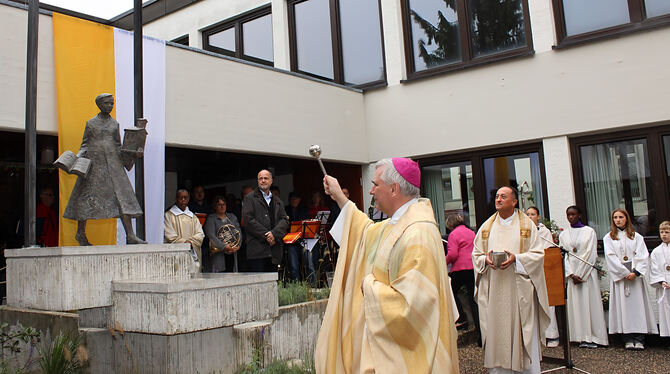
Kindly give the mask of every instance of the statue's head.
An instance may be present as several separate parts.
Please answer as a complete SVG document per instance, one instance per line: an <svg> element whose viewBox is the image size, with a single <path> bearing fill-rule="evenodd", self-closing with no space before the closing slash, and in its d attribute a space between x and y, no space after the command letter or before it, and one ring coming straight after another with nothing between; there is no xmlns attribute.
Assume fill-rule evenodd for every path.
<svg viewBox="0 0 670 374"><path fill-rule="evenodd" d="M102 112L106 113L110 113L113 108L114 104L114 98L112 94L106 93L102 93L96 97L95 102L98 107L101 111Z"/></svg>

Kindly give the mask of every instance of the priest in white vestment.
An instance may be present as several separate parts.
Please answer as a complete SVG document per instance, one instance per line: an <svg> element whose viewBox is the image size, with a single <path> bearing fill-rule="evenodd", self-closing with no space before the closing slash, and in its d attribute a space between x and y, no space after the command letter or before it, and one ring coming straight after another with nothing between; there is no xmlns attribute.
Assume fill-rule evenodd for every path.
<svg viewBox="0 0 670 374"><path fill-rule="evenodd" d="M454 302L449 281L440 234L429 199L419 198L420 170L416 162L403 158L382 159L377 163L371 193L374 197L377 208L390 218L376 224L345 197L336 179L329 176L324 176L324 189L342 209L330 232L340 246L331 292L315 349L315 367L318 374L371 373L418 373L455 374L459 372Z"/></svg>
<svg viewBox="0 0 670 374"><path fill-rule="evenodd" d="M603 239L605 257L610 277L609 334L624 334L623 340L626 349L635 350L643 350L645 334L657 334L658 330L645 284L644 277L648 275L649 261L649 254L642 236L634 231L628 212L623 209L614 209L611 218L611 230Z"/></svg>
<svg viewBox="0 0 670 374"><path fill-rule="evenodd" d="M204 233L200 222L196 215L188 209L189 195L188 190L181 189L177 191L175 204L165 213L164 220L164 239L165 243L189 243L191 247L191 253L195 262L197 267L200 268L202 261L202 257L201 248L204 237Z"/></svg>
<svg viewBox="0 0 670 374"><path fill-rule="evenodd" d="M650 257L650 275L649 282L656 290L658 306L659 324L660 335L666 337L670 336L670 221L663 221L659 226L659 232L662 242L659 246L654 249Z"/></svg>
<svg viewBox="0 0 670 374"><path fill-rule="evenodd" d="M484 223L477 234L473 253L474 269L476 273L476 290L475 299L479 304L484 361L484 365L492 373L540 373L541 350L545 345L545 332L550 320L544 270L544 248L535 225L524 213L515 208L518 201L516 190L507 186L497 190L495 202L497 212ZM495 255L501 252L507 253L506 260L497 266L493 261Z"/></svg>
<svg viewBox="0 0 670 374"><path fill-rule="evenodd" d="M597 257L597 236L595 230L583 224L580 219L581 211L577 206L567 207L566 214L570 226L559 235L559 242L562 247L569 252L565 259L564 265L567 282L567 302L566 307L568 319L570 341L580 343L581 348L595 348L599 345L608 345L608 335L606 326L597 270L586 263L595 264Z"/></svg>

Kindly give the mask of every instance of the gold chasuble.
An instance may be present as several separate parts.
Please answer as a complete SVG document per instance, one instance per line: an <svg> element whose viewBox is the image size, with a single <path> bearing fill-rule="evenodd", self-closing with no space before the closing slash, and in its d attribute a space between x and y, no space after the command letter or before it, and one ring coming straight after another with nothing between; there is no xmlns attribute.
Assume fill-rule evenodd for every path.
<svg viewBox="0 0 670 374"><path fill-rule="evenodd" d="M390 223L389 219L375 224L349 201L337 221L344 218L341 243L332 289L315 350L316 371L321 374L362 373L458 373L457 336L452 308L452 296L440 234L428 199L419 199L417 203L412 204L396 223Z"/></svg>
<svg viewBox="0 0 670 374"><path fill-rule="evenodd" d="M531 359L540 361L541 351L534 357L532 348L534 327L540 344L545 345L545 332L550 320L543 266L545 245L540 239L535 224L522 212L517 210L509 225L500 224L497 212L483 224L476 236L473 254L475 277L475 298L479 306L480 324L484 355L484 366L488 368L500 367L518 372L530 369ZM503 270L490 268L485 262L486 252L491 251L502 251L507 250L516 255L516 263ZM519 271L519 263L523 269Z"/></svg>

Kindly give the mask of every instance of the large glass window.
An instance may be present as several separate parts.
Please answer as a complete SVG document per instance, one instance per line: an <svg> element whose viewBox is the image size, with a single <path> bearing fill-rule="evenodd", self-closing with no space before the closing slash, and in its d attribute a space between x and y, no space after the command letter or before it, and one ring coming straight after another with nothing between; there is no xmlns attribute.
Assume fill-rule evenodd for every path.
<svg viewBox="0 0 670 374"><path fill-rule="evenodd" d="M580 137L571 140L571 149L575 182L575 194L577 205L585 209L585 217L590 225L596 230L600 239L610 231L610 219L612 211L617 208L626 209L636 230L645 237L648 247L652 248L659 244L658 224L670 217L670 138L670 127L666 124L658 127L646 127L635 130Z"/></svg>
<svg viewBox="0 0 670 374"><path fill-rule="evenodd" d="M524 210L531 206L536 206L543 218L548 218L548 205L546 193L541 144L528 144L510 148L462 153L454 157L446 156L421 160L423 194L431 200L440 229L444 233L444 223L447 216L456 213L461 213L470 227L475 229L496 211L494 199L499 187L509 185L519 189L518 207Z"/></svg>
<svg viewBox="0 0 670 374"><path fill-rule="evenodd" d="M423 75L422 73L455 69L465 66L526 53L532 51L528 14L527 0L501 0L497 1L479 0L404 0L405 36L408 76Z"/></svg>
<svg viewBox="0 0 670 374"><path fill-rule="evenodd" d="M343 84L366 88L384 83L385 79L379 0L289 0L289 17L291 49L291 70L297 71Z"/></svg>
<svg viewBox="0 0 670 374"><path fill-rule="evenodd" d="M540 217L545 217L543 187L539 158L539 154L536 152L508 156L494 157L483 159L487 205L488 209L488 213L492 214L495 210L495 197L499 187L507 185L517 188L518 194L518 207L523 211L532 206L537 207L540 212Z"/></svg>
<svg viewBox="0 0 670 374"><path fill-rule="evenodd" d="M627 0L591 0L587 1L579 0L563 0L563 6L565 17L566 34L569 36L606 28L623 24L630 22L630 18Z"/></svg>
<svg viewBox="0 0 670 374"><path fill-rule="evenodd" d="M273 65L272 15L270 6L266 6L256 9L229 20L224 21L202 30L203 38L203 48L215 52L268 65Z"/></svg>
<svg viewBox="0 0 670 374"><path fill-rule="evenodd" d="M294 18L296 41L297 69L303 72L309 73L330 79L334 79L333 66L333 58L332 49L329 0L310 0L298 3L294 5Z"/></svg>
<svg viewBox="0 0 670 374"><path fill-rule="evenodd" d="M610 231L610 215L613 210L619 208L626 209L632 217L633 223L640 234L647 236L654 234L655 216L651 210L654 206L650 172L647 150L647 143L645 139L580 146L584 187L584 194L588 219L588 225L594 228L600 237Z"/></svg>
<svg viewBox="0 0 670 374"><path fill-rule="evenodd" d="M431 201L437 222L443 235L447 232L445 228L446 217L452 214L462 214L467 225L472 228L476 227L477 223L476 219L474 195L472 165L468 162L459 162L425 167L422 172L423 184L425 190L425 194Z"/></svg>
<svg viewBox="0 0 670 374"><path fill-rule="evenodd" d="M580 41L598 38L610 34L614 35L623 32L633 31L670 23L670 1L664 0L553 0L554 13L558 41L559 45L567 45Z"/></svg>
<svg viewBox="0 0 670 374"><path fill-rule="evenodd" d="M645 8L647 17L656 17L670 14L670 1L666 0L645 0Z"/></svg>

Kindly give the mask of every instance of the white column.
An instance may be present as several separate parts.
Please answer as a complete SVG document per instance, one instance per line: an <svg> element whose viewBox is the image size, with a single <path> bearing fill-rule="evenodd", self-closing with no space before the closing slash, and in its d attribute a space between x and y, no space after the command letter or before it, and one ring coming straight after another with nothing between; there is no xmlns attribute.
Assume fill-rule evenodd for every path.
<svg viewBox="0 0 670 374"><path fill-rule="evenodd" d="M272 18L273 40L274 67L286 70L290 70L290 52L289 33L288 6L286 0L272 0Z"/></svg>
<svg viewBox="0 0 670 374"><path fill-rule="evenodd" d="M405 58L403 37L402 16L400 1L394 0L381 0L382 29L384 44L387 81L389 86L400 84L400 81L406 77L405 68Z"/></svg>
<svg viewBox="0 0 670 374"><path fill-rule="evenodd" d="M574 180L571 162L569 140L565 135L559 137L547 138L543 139L543 148L550 217L562 228L567 228L569 224L566 219L565 211L568 206L575 204Z"/></svg>

